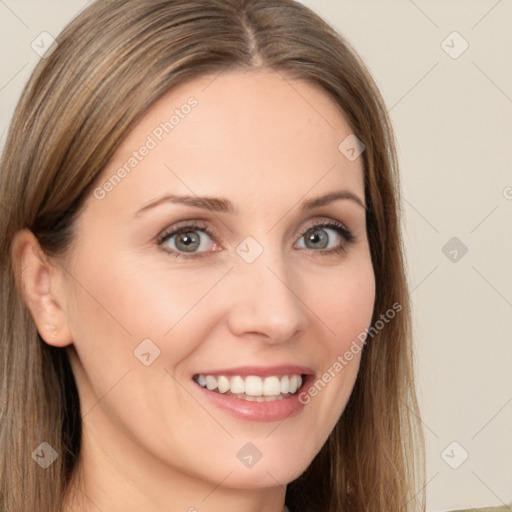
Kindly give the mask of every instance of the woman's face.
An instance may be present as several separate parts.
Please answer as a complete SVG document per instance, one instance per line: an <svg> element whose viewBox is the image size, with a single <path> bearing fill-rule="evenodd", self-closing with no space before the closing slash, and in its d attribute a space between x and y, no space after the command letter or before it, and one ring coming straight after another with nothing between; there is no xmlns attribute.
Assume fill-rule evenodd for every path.
<svg viewBox="0 0 512 512"><path fill-rule="evenodd" d="M355 382L361 356L352 343L370 323L376 290L365 225L363 163L341 144L352 132L340 110L325 93L303 81L286 81L280 73L262 71L222 73L178 86L158 102L128 136L97 181L76 226L76 240L65 262L67 271L62 273L73 370L80 394L85 437L84 456L90 460L106 460L117 472L133 474L157 468L161 475L172 472L233 488L260 488L284 484L301 475L321 448L343 411ZM299 384L301 388L291 395L290 389ZM352 350L350 361L343 354Z"/></svg>

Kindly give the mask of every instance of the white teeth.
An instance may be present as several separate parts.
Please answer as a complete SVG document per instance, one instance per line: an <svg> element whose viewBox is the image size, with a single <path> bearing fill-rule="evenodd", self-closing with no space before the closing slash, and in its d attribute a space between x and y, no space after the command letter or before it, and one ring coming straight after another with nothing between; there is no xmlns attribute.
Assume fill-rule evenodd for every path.
<svg viewBox="0 0 512 512"><path fill-rule="evenodd" d="M244 393L245 391L245 383L243 378L239 376L235 376L230 378L230 391L235 394Z"/></svg>
<svg viewBox="0 0 512 512"><path fill-rule="evenodd" d="M295 393L299 386L300 386L299 379L301 379L300 376L294 375L290 378L289 388L289 392L291 393Z"/></svg>
<svg viewBox="0 0 512 512"><path fill-rule="evenodd" d="M279 395L281 391L280 380L278 377L274 376L272 377L268 377L264 379L263 386L263 396L274 396Z"/></svg>
<svg viewBox="0 0 512 512"><path fill-rule="evenodd" d="M280 389L281 393L288 393L289 391L289 377L287 376L285 376L281 378L280 383Z"/></svg>
<svg viewBox="0 0 512 512"><path fill-rule="evenodd" d="M302 379L300 375L286 375L281 377L275 376L264 377L256 376L248 376L244 378L240 376L233 376L229 377L224 375L213 376L200 374L195 377L196 382L202 387L211 391L218 390L219 393L227 393L228 391L232 394L250 401L271 401L284 398L282 394L295 394L302 384Z"/></svg>
<svg viewBox="0 0 512 512"><path fill-rule="evenodd" d="M263 392L263 383L261 377L255 376L248 376L245 380L245 394L251 396L262 396Z"/></svg>
<svg viewBox="0 0 512 512"><path fill-rule="evenodd" d="M215 377L211 376L206 376L206 385L207 389L211 390L215 390L217 387L217 380Z"/></svg>
<svg viewBox="0 0 512 512"><path fill-rule="evenodd" d="M219 376L217 380L218 388L218 389L220 393L224 393L228 391L230 387L230 382L228 378L224 376Z"/></svg>

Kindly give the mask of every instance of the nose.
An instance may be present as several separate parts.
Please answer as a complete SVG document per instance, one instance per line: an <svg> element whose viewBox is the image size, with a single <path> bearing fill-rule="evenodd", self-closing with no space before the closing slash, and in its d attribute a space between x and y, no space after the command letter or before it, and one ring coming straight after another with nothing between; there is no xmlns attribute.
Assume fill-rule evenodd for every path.
<svg viewBox="0 0 512 512"><path fill-rule="evenodd" d="M298 281L293 282L293 269L280 259L264 257L265 253L251 264L240 260L230 274L230 297L228 317L228 324L231 331L235 336L241 337L254 336L273 344L286 342L308 327L307 307L305 303L306 297L300 297L304 290L300 289Z"/></svg>

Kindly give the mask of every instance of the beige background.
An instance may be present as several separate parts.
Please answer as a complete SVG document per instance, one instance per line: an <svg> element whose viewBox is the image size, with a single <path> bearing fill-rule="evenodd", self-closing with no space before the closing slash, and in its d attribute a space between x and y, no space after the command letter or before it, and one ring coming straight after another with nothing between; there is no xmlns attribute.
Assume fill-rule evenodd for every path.
<svg viewBox="0 0 512 512"><path fill-rule="evenodd" d="M302 0L339 29L346 36L367 63L388 105L398 140L406 214L404 221L415 319L418 388L427 441L427 507L429 512L512 503L512 238L512 29L512 2L508 0L420 1ZM38 57L30 43L44 30L56 36L67 21L86 5L84 0L0 0L0 148L16 101ZM456 58L452 58L462 49L466 40L468 49ZM455 236L455 246L442 247ZM468 248L462 256L461 244ZM466 451L469 457L460 465Z"/></svg>

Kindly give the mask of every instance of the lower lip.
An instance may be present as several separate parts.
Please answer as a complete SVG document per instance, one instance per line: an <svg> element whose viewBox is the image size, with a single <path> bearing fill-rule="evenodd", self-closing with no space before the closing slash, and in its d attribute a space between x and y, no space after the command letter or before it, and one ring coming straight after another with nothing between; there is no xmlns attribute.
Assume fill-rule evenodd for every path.
<svg viewBox="0 0 512 512"><path fill-rule="evenodd" d="M249 401L231 396L227 396L217 392L211 391L196 384L197 387L204 397L216 406L230 413L236 417L249 421L266 422L270 422L281 421L287 418L294 417L302 411L304 406L299 400L299 395L302 389L306 389L313 376L303 376L303 381L300 389L293 395L287 398L265 402Z"/></svg>

